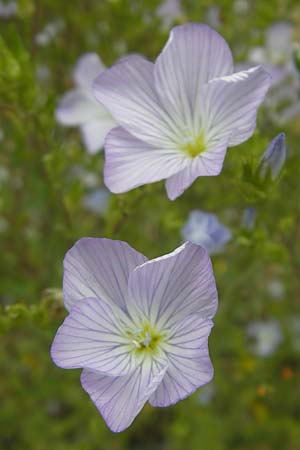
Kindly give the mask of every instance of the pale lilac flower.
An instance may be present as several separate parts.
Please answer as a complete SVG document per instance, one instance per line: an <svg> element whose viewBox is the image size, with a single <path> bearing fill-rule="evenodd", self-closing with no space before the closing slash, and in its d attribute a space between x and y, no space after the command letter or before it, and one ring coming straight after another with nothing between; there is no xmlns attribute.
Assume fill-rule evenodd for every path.
<svg viewBox="0 0 300 450"><path fill-rule="evenodd" d="M213 324L212 320L217 308L217 293L211 263L206 250L188 242L171 253L150 261L124 242L106 239L86 238L78 241L65 257L63 289L65 304L70 313L56 334L51 350L52 359L60 368L83 368L81 383L102 415L108 426L115 432L120 432L129 426L148 400L152 406L164 407L173 404L193 393L197 388L209 382L213 376L213 369L208 350L208 337Z"/></svg>
<svg viewBox="0 0 300 450"><path fill-rule="evenodd" d="M94 83L94 92L96 97L112 114L120 126L112 130L108 135L105 142L106 163L104 169L104 178L107 186L113 193L121 193L141 185L165 179L168 196L173 200L183 193L199 176L218 175L221 171L227 147L235 146L249 139L255 129L257 110L265 95L270 83L269 76L260 66L234 75L231 51L223 38L209 26L196 23L175 27L172 31L165 47L154 64L140 56L131 56L101 74Z"/></svg>
<svg viewBox="0 0 300 450"><path fill-rule="evenodd" d="M253 352L259 356L266 357L274 353L282 341L283 337L280 325L278 321L274 320L267 320L269 321L254 322L250 323L247 328L247 336L251 339L252 343L250 347Z"/></svg>
<svg viewBox="0 0 300 450"><path fill-rule="evenodd" d="M183 239L203 247L211 254L221 251L231 238L231 233L229 229L221 223L216 215L211 213L207 213L199 210L195 210L190 212L188 219L181 232Z"/></svg>
<svg viewBox="0 0 300 450"><path fill-rule="evenodd" d="M274 180L278 177L285 162L286 156L285 133L281 133L273 139L262 156L260 163L261 164L260 173L261 177L265 178L269 171L273 180Z"/></svg>
<svg viewBox="0 0 300 450"><path fill-rule="evenodd" d="M63 96L58 105L56 112L56 118L59 123L66 126L79 126L85 147L89 153L95 153L103 147L105 135L116 125L109 113L94 99L92 91L92 83L96 77L98 75L106 69L97 54L93 53L88 53L81 56L76 65L74 71L74 75L75 89L68 92Z"/></svg>

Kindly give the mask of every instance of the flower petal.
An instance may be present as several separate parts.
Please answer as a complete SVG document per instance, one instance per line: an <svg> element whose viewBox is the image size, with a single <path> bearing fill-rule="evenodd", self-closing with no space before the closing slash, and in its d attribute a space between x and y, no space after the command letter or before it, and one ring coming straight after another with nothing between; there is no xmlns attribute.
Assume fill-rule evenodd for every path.
<svg viewBox="0 0 300 450"><path fill-rule="evenodd" d="M184 120L188 127L192 127L193 114L200 97L200 92L204 84L214 78L231 74L233 70L233 64L231 51L227 43L218 33L208 26L203 24L192 23L173 28L168 41L162 52L156 60L154 72L155 84L157 90L161 98L166 105L171 108L172 113Z"/></svg>
<svg viewBox="0 0 300 450"><path fill-rule="evenodd" d="M126 326L121 320L117 313L117 307L112 308L106 303L96 298L81 299L74 305L56 335L51 348L51 356L56 365L65 369L82 368L86 368L99 371L105 374L115 376L126 375L132 372L136 368L137 360L131 351L125 333Z"/></svg>
<svg viewBox="0 0 300 450"><path fill-rule="evenodd" d="M164 348L168 358L169 366L165 376L157 389L150 399L151 406L165 407L175 403L191 394L199 387L211 381L213 374L213 367L209 357L208 344L208 337L213 324L211 320L206 320L199 316L193 315L185 319L176 330Z"/></svg>
<svg viewBox="0 0 300 450"><path fill-rule="evenodd" d="M99 119L86 123L81 126L81 132L85 147L89 153L94 154L103 147L105 138L109 131L115 126L115 122L107 116L107 119Z"/></svg>
<svg viewBox="0 0 300 450"><path fill-rule="evenodd" d="M120 61L112 67L101 74L94 82L94 94L97 100L101 102L111 113L117 122L130 133L139 139L143 140L152 145L165 148L175 148L177 143L180 139L180 133L179 126L163 109L154 87L153 64L140 56L132 55Z"/></svg>
<svg viewBox="0 0 300 450"><path fill-rule="evenodd" d="M215 144L212 141L207 150L200 155L190 160L189 164L186 168L167 179L166 186L167 193L170 200L174 200L178 197L200 176L215 176L219 174L222 169L223 163L226 153L228 141L228 137L226 136L219 142Z"/></svg>
<svg viewBox="0 0 300 450"><path fill-rule="evenodd" d="M89 91L92 96L92 84L96 77L106 69L103 63L99 57L96 53L85 53L78 60L73 73L74 80L77 86L85 90Z"/></svg>
<svg viewBox="0 0 300 450"><path fill-rule="evenodd" d="M128 311L134 320L141 315L145 316L157 327L171 326L192 313L198 313L204 318L212 318L217 310L217 292L210 259L206 251L201 247L187 242L173 252L169 254L150 261L136 268L129 277Z"/></svg>
<svg viewBox="0 0 300 450"><path fill-rule="evenodd" d="M263 100L270 85L270 77L266 71L261 67L257 67L228 76L210 81L203 89L201 107L202 122L206 130L205 134L209 142L214 142L230 135L228 145L233 146L237 145L247 140L253 134L256 124L257 109Z"/></svg>
<svg viewBox="0 0 300 450"><path fill-rule="evenodd" d="M145 262L147 258L135 250L126 243L121 241L114 241L109 239L91 238L81 238L67 253L64 260L64 270L63 289L66 309L70 310L74 303L82 298L95 297L100 298L112 305L115 304L125 311L125 304L128 293L128 280L130 272L137 266Z"/></svg>
<svg viewBox="0 0 300 450"><path fill-rule="evenodd" d="M76 126L81 125L85 123L94 119L99 113L99 109L101 112L101 107L87 95L85 91L79 89L75 89L66 93L59 101L58 106L55 113L57 121L63 125L68 126Z"/></svg>
<svg viewBox="0 0 300 450"><path fill-rule="evenodd" d="M154 393L161 381L167 369L167 364L165 360L152 360L149 358L142 363L133 373L127 376L112 378L114 377L103 376L99 373L86 370L82 371L81 380L82 386L89 395L109 427L114 432L120 432L129 427L148 399Z"/></svg>
<svg viewBox="0 0 300 450"><path fill-rule="evenodd" d="M158 181L166 178L186 167L188 160L182 152L176 150L155 148L155 147L134 137L123 128L119 127L113 129L108 135L105 141L105 157L104 178L106 186L114 193L122 193L141 185Z"/></svg>

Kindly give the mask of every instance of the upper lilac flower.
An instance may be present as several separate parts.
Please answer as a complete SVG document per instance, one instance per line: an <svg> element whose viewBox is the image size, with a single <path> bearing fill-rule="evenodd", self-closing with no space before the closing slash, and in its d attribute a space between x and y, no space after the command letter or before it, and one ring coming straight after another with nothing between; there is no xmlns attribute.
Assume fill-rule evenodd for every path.
<svg viewBox="0 0 300 450"><path fill-rule="evenodd" d="M187 221L182 229L182 235L184 239L196 244L203 246L210 254L215 253L222 250L227 242L231 239L231 233L229 229L221 223L216 215L211 213L207 213L199 210L195 210L190 212L189 216Z"/></svg>
<svg viewBox="0 0 300 450"><path fill-rule="evenodd" d="M246 141L253 133L256 123L257 110L265 95L270 83L270 76L260 67L233 74L233 64L231 52L225 40L216 32L208 26L194 23L176 27L171 32L168 42L154 64L140 56L133 55L123 60L101 74L94 83L94 92L97 99L110 111L120 126L110 131L105 142L106 161L104 171L105 183L112 192L121 193L143 184L167 179L166 186L169 199L175 199L200 176L218 175L221 171L227 147L234 146Z"/></svg>
<svg viewBox="0 0 300 450"><path fill-rule="evenodd" d="M85 146L89 153L94 153L103 147L105 135L116 125L109 113L94 98L92 91L92 83L97 76L106 69L97 54L93 53L87 53L80 57L74 70L74 75L75 89L68 92L63 96L58 105L56 112L56 119L62 124L66 126L79 126Z"/></svg>
<svg viewBox="0 0 300 450"><path fill-rule="evenodd" d="M52 358L57 365L64 368L83 368L81 382L112 431L119 432L128 427L148 400L152 406L168 406L188 396L198 388L212 379L213 370L208 351L208 337L213 324L211 320L217 310L217 293L211 263L206 250L196 245L186 243L168 255L149 261L124 242L105 239L87 238L78 241L65 257L63 286L65 305L70 312L56 335L51 350Z"/></svg>
<svg viewBox="0 0 300 450"><path fill-rule="evenodd" d="M285 133L281 133L275 137L271 142L264 153L261 158L261 166L260 173L263 178L267 175L268 171L270 171L272 179L274 180L278 177L285 162L286 156Z"/></svg>

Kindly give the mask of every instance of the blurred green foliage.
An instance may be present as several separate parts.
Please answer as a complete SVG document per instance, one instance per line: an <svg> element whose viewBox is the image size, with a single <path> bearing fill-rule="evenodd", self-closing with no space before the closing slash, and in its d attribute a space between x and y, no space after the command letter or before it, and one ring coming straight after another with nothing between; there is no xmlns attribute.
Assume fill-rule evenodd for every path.
<svg viewBox="0 0 300 450"><path fill-rule="evenodd" d="M17 16L5 20L0 18L0 110L1 114L0 169L0 308L1 351L0 356L0 449L7 450L206 450L300 450L300 349L289 321L300 317L299 297L300 291L300 188L299 179L300 157L300 118L296 117L285 126L288 149L288 158L280 179L275 182L263 182L256 176L259 159L269 141L281 131L261 109L256 134L247 142L228 151L223 171L219 177L201 178L175 202L167 200L163 183L146 186L123 195L111 196L109 208L103 215L88 212L84 207L84 196L88 191L83 174L96 178L98 186L102 186L103 153L92 156L85 152L76 129L65 129L55 124L54 111L58 98L72 86L72 69L78 57L86 51L96 51L107 65L129 52L139 52L154 60L166 40L168 31L157 12L160 0L94 0L66 2L59 0L19 0ZM55 367L49 356L49 348L56 330L65 315L61 293L62 261L64 253L82 236L102 236L125 240L150 258L172 250L181 243L180 230L190 210L198 208L217 213L235 235L224 253L212 257L220 298L220 306L210 343L211 355L215 368L212 399L201 400L202 389L189 398L168 409L156 409L146 406L129 430L119 435L110 432L79 384L79 371L64 371ZM300 6L297 0L250 1L246 12L237 8L237 1L184 0L182 4L183 14L175 22L206 21L209 8L218 6L220 19L218 29L229 42L237 62L243 61L252 45L263 44L265 30L276 21L288 21L293 25L296 41L300 39ZM282 326L284 339L278 350L266 359L250 353L246 337L248 322L276 318ZM38 45L36 37L50 22L61 22L60 30L47 45ZM257 209L255 228L242 227L243 210L250 205ZM284 284L283 300L275 302L267 287L276 278Z"/></svg>

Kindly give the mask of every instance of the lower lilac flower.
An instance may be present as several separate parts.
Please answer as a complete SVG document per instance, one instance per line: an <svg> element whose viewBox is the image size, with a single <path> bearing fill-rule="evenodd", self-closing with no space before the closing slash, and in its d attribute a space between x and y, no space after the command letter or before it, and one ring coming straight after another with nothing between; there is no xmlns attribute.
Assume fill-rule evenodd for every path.
<svg viewBox="0 0 300 450"><path fill-rule="evenodd" d="M56 118L59 123L66 126L79 126L85 147L89 153L95 153L103 147L105 135L116 125L108 111L95 100L92 93L92 83L97 76L106 69L97 54L93 53L88 53L81 56L76 65L74 72L75 89L68 92L61 98L56 111Z"/></svg>
<svg viewBox="0 0 300 450"><path fill-rule="evenodd" d="M166 179L166 187L169 198L173 200L179 196L200 176L216 176L221 172L227 148L238 145L251 137L256 126L257 109L263 100L270 84L270 77L264 69L259 67L233 74L232 54L225 40L215 31L206 25L194 23L175 27L171 32L168 42L154 63L136 55L130 56L99 75L94 82L94 92L96 99L109 110L119 126L110 131L105 141L105 156L104 179L107 186L113 193L122 193L141 185Z"/></svg>
<svg viewBox="0 0 300 450"><path fill-rule="evenodd" d="M52 359L60 368L83 368L81 383L113 432L120 432L129 426L148 400L152 406L164 407L178 402L212 379L213 369L208 350L208 338L213 324L212 320L217 308L217 293L211 263L206 251L199 246L186 243L171 253L150 261L124 242L105 239L85 238L78 241L65 257L63 286L65 305L70 312L56 334L51 350Z"/></svg>
<svg viewBox="0 0 300 450"><path fill-rule="evenodd" d="M216 215L211 213L207 213L199 210L195 210L190 212L188 219L181 232L183 239L202 246L211 254L221 251L231 238L231 232L227 227L220 223Z"/></svg>

